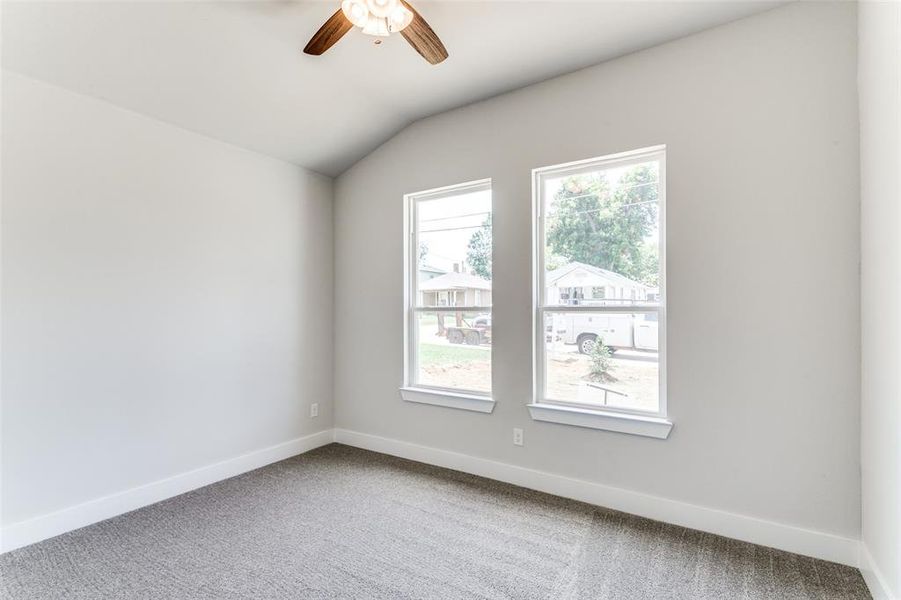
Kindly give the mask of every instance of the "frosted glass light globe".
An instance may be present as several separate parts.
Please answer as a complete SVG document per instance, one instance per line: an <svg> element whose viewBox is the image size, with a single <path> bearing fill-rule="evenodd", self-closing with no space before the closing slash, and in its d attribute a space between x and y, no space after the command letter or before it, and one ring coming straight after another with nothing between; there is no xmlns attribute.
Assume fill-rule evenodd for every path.
<svg viewBox="0 0 901 600"><path fill-rule="evenodd" d="M391 12L388 18L389 26L391 32L398 32L404 29L412 22L413 18L412 12L399 3Z"/></svg>
<svg viewBox="0 0 901 600"><path fill-rule="evenodd" d="M360 27L364 27L369 19L369 11L364 0L343 0L341 6L342 11L345 17L354 25Z"/></svg>
<svg viewBox="0 0 901 600"><path fill-rule="evenodd" d="M381 18L387 18L395 7L399 4L398 0L366 0L366 5L370 13Z"/></svg>
<svg viewBox="0 0 901 600"><path fill-rule="evenodd" d="M390 32L385 18L380 18L370 14L367 22L362 31L364 34L381 37L386 37L390 35Z"/></svg>

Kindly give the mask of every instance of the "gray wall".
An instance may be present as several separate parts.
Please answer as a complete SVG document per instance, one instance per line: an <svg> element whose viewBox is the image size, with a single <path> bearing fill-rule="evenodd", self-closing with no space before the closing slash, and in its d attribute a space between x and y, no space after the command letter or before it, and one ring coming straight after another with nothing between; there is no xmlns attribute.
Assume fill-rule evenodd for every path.
<svg viewBox="0 0 901 600"><path fill-rule="evenodd" d="M413 124L336 180L335 220L336 310L335 398L337 427L440 448L850 537L859 536L859 214L855 4L806 4L791 5ZM530 172L531 168L660 144L668 145L669 406L675 429L667 441L531 421L526 408L531 393ZM491 416L400 401L403 362L402 197L404 193L488 177L494 178L494 388L497 407ZM525 428L525 447L511 445L511 428Z"/></svg>
<svg viewBox="0 0 901 600"><path fill-rule="evenodd" d="M217 142L94 100L6 72L3 77L2 368L2 522L4 526L221 461L331 427L332 211L330 180L285 163ZM311 421L308 404L319 401L322 416Z"/></svg>
<svg viewBox="0 0 901 600"><path fill-rule="evenodd" d="M862 343L862 401L861 446L862 478L862 542L873 563L863 565L864 570L878 571L890 597L901 598L901 368L901 229L901 3L862 2L860 6L859 41L859 70L861 131Z"/></svg>

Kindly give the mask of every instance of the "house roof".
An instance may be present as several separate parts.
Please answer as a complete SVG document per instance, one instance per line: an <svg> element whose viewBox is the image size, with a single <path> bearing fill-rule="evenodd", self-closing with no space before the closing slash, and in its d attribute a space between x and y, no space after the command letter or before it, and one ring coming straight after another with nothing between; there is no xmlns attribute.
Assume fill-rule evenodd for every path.
<svg viewBox="0 0 901 600"><path fill-rule="evenodd" d="M423 291L456 290L463 289L491 290L491 282L481 277L464 273L452 272L434 278L420 284L418 290Z"/></svg>
<svg viewBox="0 0 901 600"><path fill-rule="evenodd" d="M422 264L419 268L420 271L434 273L448 273L445 269L428 264Z"/></svg>
<svg viewBox="0 0 901 600"><path fill-rule="evenodd" d="M562 287L601 286L610 284L622 286L639 287L649 287L641 283L611 271L579 262L572 262L564 266L545 273L545 286Z"/></svg>

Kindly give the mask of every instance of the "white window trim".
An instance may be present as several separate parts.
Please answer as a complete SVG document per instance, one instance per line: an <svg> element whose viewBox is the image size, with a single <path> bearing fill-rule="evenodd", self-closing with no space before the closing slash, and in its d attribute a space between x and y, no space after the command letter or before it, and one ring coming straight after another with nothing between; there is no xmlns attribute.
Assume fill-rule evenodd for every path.
<svg viewBox="0 0 901 600"><path fill-rule="evenodd" d="M404 195L404 229L407 239L404 249L404 362L403 384L399 388L401 397L404 401L486 413L492 413L495 403L490 394L476 391L425 385L414 382L415 375L418 371L417 362L418 328L416 324L416 313L421 312L486 312L493 315L493 306L435 307L416 307L416 291L418 287L418 261L412 258L418 256L419 246L416 211L418 202L483 190L491 190L492 179L488 178Z"/></svg>
<svg viewBox="0 0 901 600"><path fill-rule="evenodd" d="M574 407L561 404L550 404L534 403L528 405L531 417L535 420L582 427L625 433L663 439L667 438L673 426L672 422L664 418L633 413L617 412Z"/></svg>
<svg viewBox="0 0 901 600"><path fill-rule="evenodd" d="M432 387L401 387L400 392L402 399L409 402L441 406L450 408L454 408L484 413L491 413L495 405L494 401L490 396L459 392L448 389L433 388Z"/></svg>
<svg viewBox="0 0 901 600"><path fill-rule="evenodd" d="M533 283L533 398L528 407L534 420L640 435L665 439L674 425L667 417L666 372L666 216L666 167L665 144L606 156L534 169L532 173L533 201L532 209L533 221L532 243ZM543 195L544 180L548 178L583 173L644 162L659 160L659 221L660 237L659 308L644 309L640 307L544 306L544 279L545 271L543 246L545 241ZM545 380L545 312L652 312L658 314L659 398L657 413L624 409L580 407L544 398Z"/></svg>

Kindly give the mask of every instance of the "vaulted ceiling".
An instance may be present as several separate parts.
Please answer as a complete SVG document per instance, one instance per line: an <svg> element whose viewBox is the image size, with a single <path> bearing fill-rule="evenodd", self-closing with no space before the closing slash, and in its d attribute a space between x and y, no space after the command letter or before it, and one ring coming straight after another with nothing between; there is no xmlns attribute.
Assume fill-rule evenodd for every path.
<svg viewBox="0 0 901 600"><path fill-rule="evenodd" d="M408 124L420 118L765 10L780 2L710 0L678 2L611 1L478 2L414 0L414 4L443 39L451 57L439 66L430 66L397 34L378 46L355 29L323 56L315 57L300 53L307 40L338 7L338 0L306 2L275 1L269 2L3 2L2 57L4 68L127 108L175 125L331 175L337 175Z"/></svg>

